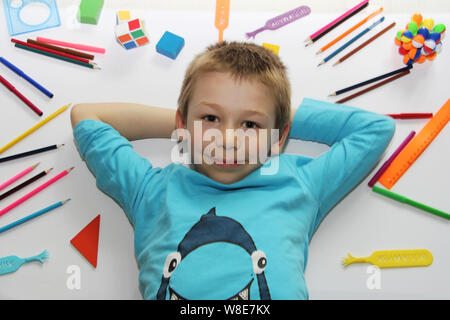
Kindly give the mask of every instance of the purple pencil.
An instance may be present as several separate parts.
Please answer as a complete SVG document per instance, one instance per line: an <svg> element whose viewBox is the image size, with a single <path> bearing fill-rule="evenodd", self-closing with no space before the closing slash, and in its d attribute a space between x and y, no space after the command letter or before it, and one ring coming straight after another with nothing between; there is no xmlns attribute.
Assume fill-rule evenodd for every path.
<svg viewBox="0 0 450 320"><path fill-rule="evenodd" d="M412 139L415 136L416 132L412 131L390 157L381 167L369 182L368 185L369 187L373 187L377 181L378 181L381 176L398 155L406 146Z"/></svg>

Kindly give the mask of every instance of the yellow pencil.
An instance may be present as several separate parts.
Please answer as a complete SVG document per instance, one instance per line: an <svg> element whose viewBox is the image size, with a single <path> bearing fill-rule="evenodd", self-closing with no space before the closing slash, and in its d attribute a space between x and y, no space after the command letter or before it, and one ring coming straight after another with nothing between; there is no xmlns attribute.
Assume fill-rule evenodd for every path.
<svg viewBox="0 0 450 320"><path fill-rule="evenodd" d="M72 104L69 104L62 107L52 114L43 120L38 123L34 126L16 138L0 149L0 154L2 153L32 133L63 112Z"/></svg>

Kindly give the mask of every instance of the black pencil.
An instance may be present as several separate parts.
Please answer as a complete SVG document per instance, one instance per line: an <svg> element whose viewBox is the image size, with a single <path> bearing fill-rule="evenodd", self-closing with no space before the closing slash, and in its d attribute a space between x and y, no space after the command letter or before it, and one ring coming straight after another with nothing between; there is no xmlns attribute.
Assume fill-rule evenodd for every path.
<svg viewBox="0 0 450 320"><path fill-rule="evenodd" d="M64 144L60 144L56 145L57 144L50 146L37 149L22 153L6 157L2 158L0 158L0 163L13 160L24 157L40 153L56 149L62 147L60 146L64 146Z"/></svg>
<svg viewBox="0 0 450 320"><path fill-rule="evenodd" d="M365 3L365 4L356 10L351 13L344 18L328 28L313 38L309 40L309 42L304 46L306 47L312 44L318 40L332 30L341 24L367 7L369 3Z"/></svg>
<svg viewBox="0 0 450 320"><path fill-rule="evenodd" d="M0 200L2 200L14 193L25 187L30 184L44 176L50 172L53 168L47 170L45 170L31 178L21 184L6 192L0 195Z"/></svg>
<svg viewBox="0 0 450 320"><path fill-rule="evenodd" d="M412 65L408 65L408 66L401 68L385 74L379 76L362 82L343 89L337 91L329 95L332 96L336 96L341 94L352 90L366 85L375 82L392 76L403 72L409 70L413 67Z"/></svg>

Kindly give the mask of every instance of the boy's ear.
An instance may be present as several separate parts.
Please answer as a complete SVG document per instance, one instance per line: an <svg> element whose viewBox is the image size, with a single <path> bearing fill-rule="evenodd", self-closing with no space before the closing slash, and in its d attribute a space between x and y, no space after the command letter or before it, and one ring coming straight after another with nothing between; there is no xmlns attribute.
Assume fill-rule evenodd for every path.
<svg viewBox="0 0 450 320"><path fill-rule="evenodd" d="M177 109L176 114L176 129L186 128L186 125L182 118L181 114L179 110L180 109Z"/></svg>
<svg viewBox="0 0 450 320"><path fill-rule="evenodd" d="M279 140L272 145L271 150L271 155L274 156L282 152L283 147L286 141L290 131L290 123L287 123L283 129L283 130L280 137L279 135ZM275 145L277 145L277 148L275 148Z"/></svg>

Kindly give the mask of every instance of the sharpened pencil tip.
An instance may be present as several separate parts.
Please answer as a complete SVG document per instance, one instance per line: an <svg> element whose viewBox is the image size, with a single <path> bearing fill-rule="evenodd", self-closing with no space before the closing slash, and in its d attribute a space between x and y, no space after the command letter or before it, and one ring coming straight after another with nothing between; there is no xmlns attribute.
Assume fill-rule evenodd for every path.
<svg viewBox="0 0 450 320"><path fill-rule="evenodd" d="M33 169L37 167L40 163L40 162L37 163L31 166Z"/></svg>
<svg viewBox="0 0 450 320"><path fill-rule="evenodd" d="M319 66L325 63L325 61L321 61L318 65Z"/></svg>
<svg viewBox="0 0 450 320"><path fill-rule="evenodd" d="M336 96L336 95L335 91L334 93L328 95L331 96Z"/></svg>
<svg viewBox="0 0 450 320"><path fill-rule="evenodd" d="M335 66L341 62L339 61L337 61L337 62L332 65Z"/></svg>

